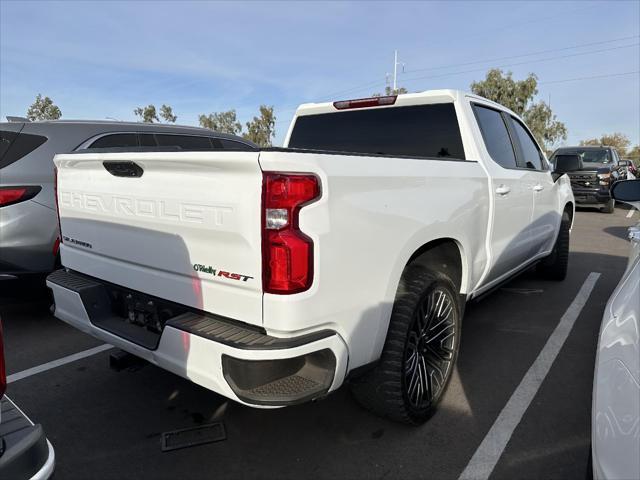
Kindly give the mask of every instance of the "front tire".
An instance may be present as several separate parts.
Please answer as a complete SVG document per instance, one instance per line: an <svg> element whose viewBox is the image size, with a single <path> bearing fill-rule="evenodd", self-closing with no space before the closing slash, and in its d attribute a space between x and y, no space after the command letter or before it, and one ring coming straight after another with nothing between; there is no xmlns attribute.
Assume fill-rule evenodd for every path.
<svg viewBox="0 0 640 480"><path fill-rule="evenodd" d="M380 360L376 367L351 383L351 391L360 404L377 414L399 422L415 425L423 423L432 415L450 380L459 349L462 310L460 297L454 284L446 275L416 265L408 267L403 275L394 306L385 343Z"/></svg>
<svg viewBox="0 0 640 480"><path fill-rule="evenodd" d="M615 209L615 199L611 198L607 203L601 210L604 213L610 214L614 213Z"/></svg>

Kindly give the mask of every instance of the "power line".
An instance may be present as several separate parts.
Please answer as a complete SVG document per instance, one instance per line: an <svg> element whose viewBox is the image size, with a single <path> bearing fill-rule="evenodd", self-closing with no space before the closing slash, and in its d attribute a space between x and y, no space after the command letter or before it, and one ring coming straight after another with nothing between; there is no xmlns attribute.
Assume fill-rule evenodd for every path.
<svg viewBox="0 0 640 480"><path fill-rule="evenodd" d="M464 63L454 64L416 69L406 71L406 73L443 69L449 68L460 67L477 64L511 59L537 55L542 54L568 50L590 46L599 45L632 39L640 37L640 35L635 35L598 42L594 42L555 49L551 49L510 56L501 57Z"/></svg>
<svg viewBox="0 0 640 480"><path fill-rule="evenodd" d="M500 68L523 65L579 56L587 55L620 49L633 47L640 45L640 43L636 43L626 45L611 47L603 49L592 50L565 55L544 58L494 66L491 68ZM380 81L370 82L331 94L324 97L318 102L328 101L339 95L371 88L385 85ZM490 66L484 66L484 67L435 75L423 76L405 79L405 82L409 82L426 79L441 78L468 73L472 73L484 70ZM640 35L625 37L599 42L555 49L545 51L545 52L562 51L589 45L594 45L610 43L626 39L639 38ZM515 58L534 55L543 52L539 52L501 58ZM288 109L279 111L279 113L286 113L296 111L297 107ZM480 63L480 61L476 62L457 64L459 66ZM450 66L433 67L434 69L443 68L450 68L456 65L448 65ZM493 61L498 59L485 61L488 62Z"/></svg>
<svg viewBox="0 0 640 480"><path fill-rule="evenodd" d="M538 84L551 84L585 80L594 79L613 77L629 75L640 74L640 70L635 71L625 72L601 75L580 77L566 79L546 81L542 82L538 82Z"/></svg>
<svg viewBox="0 0 640 480"><path fill-rule="evenodd" d="M551 49L517 55L477 61L431 67L412 70L405 73L434 70L458 67L509 59L562 51L589 46L601 45L640 37L640 35L634 35L632 36L622 37L614 39L605 40L600 42L593 42L555 49ZM327 101L344 94L385 85L382 81L377 80L365 83L346 89L334 92L323 96L321 101ZM581 52L573 55L579 55L591 53L598 53L605 50L598 50L593 52ZM406 80L409 81L417 79L432 78L437 77L420 77ZM469 70L461 73L475 72L479 70ZM520 63L516 64L511 64L511 66L520 65ZM620 47L625 48L626 46Z"/></svg>
<svg viewBox="0 0 640 480"><path fill-rule="evenodd" d="M636 70L638 71L633 71L616 73L600 75L579 77L572 78L566 79L553 80L538 82L538 85L546 84L544 85L570 82L574 81L578 81L595 79L615 77L631 75L640 74L640 70ZM290 123L290 120L280 120L275 124ZM281 111L280 113L295 111L295 109Z"/></svg>
<svg viewBox="0 0 640 480"><path fill-rule="evenodd" d="M538 63L560 59L587 55L620 49L639 46L640 43L634 43L634 44L612 47L609 48L558 56L521 62L511 63L493 66L490 68L500 68ZM404 80L407 82L426 79L438 78L458 75L466 73L471 73L479 71L484 71L488 66L485 67L461 71L435 75L417 77Z"/></svg>

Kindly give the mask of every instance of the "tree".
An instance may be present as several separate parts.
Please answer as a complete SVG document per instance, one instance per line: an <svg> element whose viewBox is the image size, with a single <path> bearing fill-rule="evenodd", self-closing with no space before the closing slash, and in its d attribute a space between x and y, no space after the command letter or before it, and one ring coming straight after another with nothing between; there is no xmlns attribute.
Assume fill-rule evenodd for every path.
<svg viewBox="0 0 640 480"><path fill-rule="evenodd" d="M275 135L275 116L272 106L260 105L260 117L254 117L252 121L246 122L247 132L242 136L245 138L253 142L262 147L270 147L272 144L272 139Z"/></svg>
<svg viewBox="0 0 640 480"><path fill-rule="evenodd" d="M139 107L134 110L134 114L140 117L144 123L153 123L159 121L159 118L156 111L156 107L151 104L146 107Z"/></svg>
<svg viewBox="0 0 640 480"><path fill-rule="evenodd" d="M556 120L556 116L553 114L549 105L544 102L540 102L530 106L524 113L522 117L525 122L538 141L547 151L551 150L551 146L555 144L558 140L567 138L567 130L565 124Z"/></svg>
<svg viewBox="0 0 640 480"><path fill-rule="evenodd" d="M471 84L472 92L509 108L524 119L541 146L548 150L557 142L567 138L567 130L565 124L558 121L548 104L543 101L535 103L532 98L538 93L537 86L537 78L535 74L530 74L525 80L517 81L512 78L512 72L503 73L501 69L490 69L485 79Z"/></svg>
<svg viewBox="0 0 640 480"><path fill-rule="evenodd" d="M627 150L631 144L629 137L622 133L618 132L615 132L611 134L604 134L599 138L588 139L580 142L580 146L595 145L602 145L615 147L621 157L626 156L627 154Z"/></svg>
<svg viewBox="0 0 640 480"><path fill-rule="evenodd" d="M628 158L634 161L636 165L640 166L640 145L637 145L627 152L627 158Z"/></svg>
<svg viewBox="0 0 640 480"><path fill-rule="evenodd" d="M38 94L33 104L28 109L27 114L27 118L32 121L45 120L56 120L62 117L62 113L59 107L54 104L50 97L45 97L43 98L41 94Z"/></svg>
<svg viewBox="0 0 640 480"><path fill-rule="evenodd" d="M134 109L134 114L142 119L143 123L152 123L160 121L155 105L151 104L145 107L139 107ZM177 116L173 114L172 107L165 104L163 104L160 109L160 117L166 122L175 123Z"/></svg>
<svg viewBox="0 0 640 480"><path fill-rule="evenodd" d="M235 109L223 112L215 112L208 115L199 115L199 123L201 127L210 129L218 132L236 135L240 134L242 131L242 127L241 123L237 121Z"/></svg>
<svg viewBox="0 0 640 480"><path fill-rule="evenodd" d="M160 115L166 122L175 123L177 119L177 116L173 114L172 107L169 106L165 104L163 104L160 111Z"/></svg>
<svg viewBox="0 0 640 480"><path fill-rule="evenodd" d="M407 89L403 87L398 88L394 90L389 86L388 85L385 87L385 91L384 95L387 96L403 94L409 93ZM379 93L375 93L371 95L374 97L379 97L383 95Z"/></svg>

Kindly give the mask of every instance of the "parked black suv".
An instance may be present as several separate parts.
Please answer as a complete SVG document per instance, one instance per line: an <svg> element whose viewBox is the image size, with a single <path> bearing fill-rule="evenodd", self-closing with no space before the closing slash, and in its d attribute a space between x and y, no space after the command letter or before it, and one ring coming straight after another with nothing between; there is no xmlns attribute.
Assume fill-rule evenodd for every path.
<svg viewBox="0 0 640 480"><path fill-rule="evenodd" d="M556 149L549 161L553 165L556 157L560 155L578 155L582 163L582 168L568 173L575 199L577 205L600 207L604 213L614 213L615 200L610 196L610 186L620 178L620 158L615 148L606 146L577 146L575 147L563 147Z"/></svg>

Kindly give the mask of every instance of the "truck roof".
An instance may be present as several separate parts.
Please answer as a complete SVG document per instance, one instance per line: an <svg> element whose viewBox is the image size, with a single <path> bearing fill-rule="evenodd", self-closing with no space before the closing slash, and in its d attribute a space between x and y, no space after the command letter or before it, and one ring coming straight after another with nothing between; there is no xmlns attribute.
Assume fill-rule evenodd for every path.
<svg viewBox="0 0 640 480"><path fill-rule="evenodd" d="M399 94L393 106L403 106L418 105L428 103L442 103L453 102L465 97L474 98L492 104L498 108L512 112L504 106L480 96L465 91L453 89L439 89L413 93L403 94ZM305 103L300 105L297 110L295 116L298 116L337 112L333 101L328 102L314 103ZM387 108L387 106L376 107L367 107L370 108Z"/></svg>

